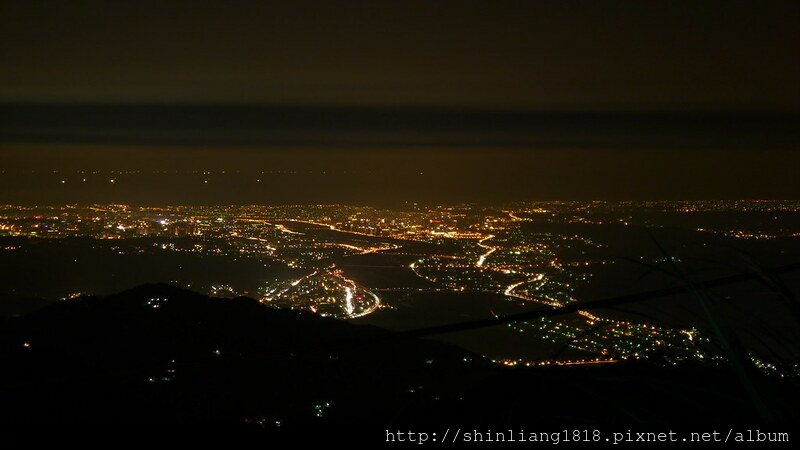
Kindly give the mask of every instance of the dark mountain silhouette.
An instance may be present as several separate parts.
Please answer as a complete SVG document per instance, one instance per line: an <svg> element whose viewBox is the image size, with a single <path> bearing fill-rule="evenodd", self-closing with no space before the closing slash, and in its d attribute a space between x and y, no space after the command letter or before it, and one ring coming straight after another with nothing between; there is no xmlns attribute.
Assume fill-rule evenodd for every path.
<svg viewBox="0 0 800 450"><path fill-rule="evenodd" d="M503 368L458 348L434 341L402 338L378 328L355 325L302 312L268 308L249 298L223 299L211 298L168 285L147 285L107 297L87 297L55 303L33 313L4 321L0 330L0 394L3 400L0 418L5 424L98 423L126 426L136 423L210 423L271 429L338 424L387 426L441 424L504 427L536 424L540 428L615 426L646 428L660 425L749 424L766 421L747 398L733 376L724 371L693 367L666 368L633 363L604 367ZM776 423L796 423L798 391L792 384L765 378L758 387Z"/></svg>

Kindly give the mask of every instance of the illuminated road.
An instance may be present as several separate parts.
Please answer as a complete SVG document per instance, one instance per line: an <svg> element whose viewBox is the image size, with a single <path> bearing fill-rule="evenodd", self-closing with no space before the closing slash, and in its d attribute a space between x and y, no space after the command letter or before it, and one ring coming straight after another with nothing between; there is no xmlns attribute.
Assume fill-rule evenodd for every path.
<svg viewBox="0 0 800 450"><path fill-rule="evenodd" d="M533 301L552 307L556 308L564 306L563 303L553 300L546 300L527 296L514 292L518 287L525 284L538 281L542 281L544 278L544 274L538 274L537 276L531 279L514 283L506 287L503 293L504 295L528 301ZM620 324L629 324L628 322L618 321L597 316L585 310L581 310L576 313L591 321L598 322L606 322Z"/></svg>
<svg viewBox="0 0 800 450"><path fill-rule="evenodd" d="M534 278L517 282L507 286L503 293L504 295L528 301L532 301L553 307L560 307L564 305L556 301L546 300L527 296L514 292L518 287L525 284L544 280L544 274L537 274Z"/></svg>
<svg viewBox="0 0 800 450"><path fill-rule="evenodd" d="M347 285L345 288L346 293L345 300L346 304L347 318L351 319L365 316L379 309L381 305L381 300L376 294L365 287L346 277L339 272L330 272L329 274L343 281ZM354 295L357 290L372 298L370 306L357 313L355 311L355 306L353 302Z"/></svg>
<svg viewBox="0 0 800 450"><path fill-rule="evenodd" d="M507 211L507 213L512 220L515 221L528 221L531 219L521 218L523 217L516 216L514 211Z"/></svg>
<svg viewBox="0 0 800 450"><path fill-rule="evenodd" d="M344 288L346 292L345 297L345 308L348 316L352 318L355 308L353 304L353 289L349 286Z"/></svg>
<svg viewBox="0 0 800 450"><path fill-rule="evenodd" d="M332 244L338 247L356 251L363 255L366 254L376 253L387 250L396 249L401 247L397 245L388 244L384 246L378 247L361 247L349 244L340 243L336 243Z"/></svg>
<svg viewBox="0 0 800 450"><path fill-rule="evenodd" d="M518 360L503 360L497 361L497 363L511 367L521 365L530 367L533 366L560 366L583 365L590 365L613 364L621 362L624 359L612 359L594 358L596 359L580 360L568 360L564 361L560 360L548 361L535 361L521 362Z"/></svg>
<svg viewBox="0 0 800 450"><path fill-rule="evenodd" d="M277 251L276 247L272 246L272 242L269 240L261 238L255 237L247 237L244 239L260 242L267 244L267 249L273 252Z"/></svg>
<svg viewBox="0 0 800 450"><path fill-rule="evenodd" d="M495 237L494 235L489 235L485 237L478 241L477 245L487 250L487 251L480 256L477 261L476 264L477 267L482 267L489 256L497 250L497 247L488 246L484 244L484 242L491 239Z"/></svg>
<svg viewBox="0 0 800 450"><path fill-rule="evenodd" d="M284 233L291 234L300 235L304 235L305 233L294 231L289 229L283 225L281 224L273 224L278 230Z"/></svg>
<svg viewBox="0 0 800 450"><path fill-rule="evenodd" d="M344 230L337 228L333 225L324 223L307 220L297 219L281 219L276 221L294 222L323 227L335 232L357 235L376 238L381 238L382 236L366 233L354 231ZM398 237L393 239L399 239Z"/></svg>

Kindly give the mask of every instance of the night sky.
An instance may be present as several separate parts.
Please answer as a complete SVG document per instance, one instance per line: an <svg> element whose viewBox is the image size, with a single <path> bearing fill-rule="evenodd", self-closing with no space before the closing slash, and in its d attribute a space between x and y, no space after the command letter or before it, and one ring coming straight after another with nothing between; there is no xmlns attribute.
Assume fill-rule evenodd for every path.
<svg viewBox="0 0 800 450"><path fill-rule="evenodd" d="M570 198L799 198L800 186L794 179L800 158L800 5L796 2L658 2L654 1L426 2L99 2L2 2L0 10L0 203L109 201L187 203L470 201ZM100 172L80 187L75 171L174 171L171 177L128 176L111 189ZM210 181L193 171L226 171Z"/></svg>

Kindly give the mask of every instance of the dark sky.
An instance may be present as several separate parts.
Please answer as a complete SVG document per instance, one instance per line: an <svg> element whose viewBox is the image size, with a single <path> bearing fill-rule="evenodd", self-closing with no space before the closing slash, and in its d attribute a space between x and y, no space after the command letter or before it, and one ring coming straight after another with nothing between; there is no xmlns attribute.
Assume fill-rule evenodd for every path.
<svg viewBox="0 0 800 450"><path fill-rule="evenodd" d="M545 110L796 108L800 99L798 53L800 38L800 6L797 2L609 1L450 1L350 2L322 1L182 2L162 1L122 1L2 2L0 9L0 96L3 100L243 102L305 104L444 105Z"/></svg>
<svg viewBox="0 0 800 450"><path fill-rule="evenodd" d="M291 185L295 195L247 194L235 187L180 197L181 201L369 201L408 197L455 201L515 198L618 198L799 197L800 191L789 168L797 166L800 93L800 4L796 2L758 2L562 1L487 2L412 1L398 2L114 2L0 2L0 159L5 178L0 185L0 202L115 200L113 193L20 186L28 178L8 178L22 170L120 170L170 167L259 171L274 168L339 172L362 169L391 174L362 179L371 189L317 177L295 177ZM167 195L137 194L132 191L118 194L122 201L170 201ZM436 181L410 177L421 172L436 176Z"/></svg>

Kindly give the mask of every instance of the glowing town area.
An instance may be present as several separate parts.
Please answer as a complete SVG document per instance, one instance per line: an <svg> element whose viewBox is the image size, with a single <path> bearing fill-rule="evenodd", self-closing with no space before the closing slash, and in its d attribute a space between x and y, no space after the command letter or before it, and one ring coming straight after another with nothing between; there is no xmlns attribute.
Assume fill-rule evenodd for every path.
<svg viewBox="0 0 800 450"><path fill-rule="evenodd" d="M168 279L183 287L217 297L250 296L271 307L305 310L324 316L401 329L569 305L593 294L598 273L606 280L630 271L659 271L661 267L688 264L683 258L687 247L711 248L723 241L757 245L796 240L799 230L784 226L784 216L798 213L800 203L772 201L661 202L543 202L510 204L497 207L469 205L428 206L409 204L396 210L344 205L163 207L107 205L44 207L3 206L0 210L0 255L8 264L19 263L58 246L62 254L53 270L74 273L71 277L58 278L44 291L27 294L64 299L110 291L154 279ZM629 314L588 309L555 317L513 322L491 332L502 336L487 350L477 336L457 342L503 365L609 364L628 359L656 359L667 366L689 360L714 365L721 358L691 320L675 323L649 313ZM97 287L92 280L93 264L99 264L121 284ZM149 275L141 262L154 255L167 264ZM757 365L769 373L790 373L796 368L780 369L751 354ZM421 312L442 322L415 321L415 314ZM135 258L137 270L126 269L124 258ZM11 285L5 294L12 295L17 288Z"/></svg>

